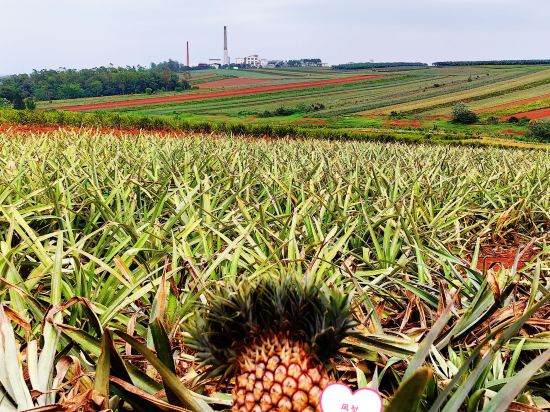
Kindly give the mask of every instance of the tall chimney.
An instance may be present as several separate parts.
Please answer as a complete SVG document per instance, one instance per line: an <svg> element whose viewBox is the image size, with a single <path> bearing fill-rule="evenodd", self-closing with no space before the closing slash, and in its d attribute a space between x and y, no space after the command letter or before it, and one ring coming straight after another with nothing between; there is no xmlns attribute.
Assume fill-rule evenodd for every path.
<svg viewBox="0 0 550 412"><path fill-rule="evenodd" d="M224 47L223 64L225 65L229 65L230 62L229 61L228 49L227 30L227 26L224 26Z"/></svg>
<svg viewBox="0 0 550 412"><path fill-rule="evenodd" d="M189 47L189 43L187 40L187 48L186 59L186 63L187 67L190 67L190 58Z"/></svg>

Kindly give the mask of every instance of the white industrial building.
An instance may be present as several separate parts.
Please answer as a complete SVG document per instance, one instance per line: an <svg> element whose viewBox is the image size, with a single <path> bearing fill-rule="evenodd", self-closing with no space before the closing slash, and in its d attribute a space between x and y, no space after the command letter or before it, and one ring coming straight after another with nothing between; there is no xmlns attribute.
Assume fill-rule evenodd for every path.
<svg viewBox="0 0 550 412"><path fill-rule="evenodd" d="M242 65L254 67L262 67L267 64L267 60L266 59L262 59L256 54L252 55L251 55L244 57L236 58L235 60L235 64L240 65Z"/></svg>
<svg viewBox="0 0 550 412"><path fill-rule="evenodd" d="M218 58L210 58L209 61L208 66L212 68L219 69L222 65L222 60Z"/></svg>

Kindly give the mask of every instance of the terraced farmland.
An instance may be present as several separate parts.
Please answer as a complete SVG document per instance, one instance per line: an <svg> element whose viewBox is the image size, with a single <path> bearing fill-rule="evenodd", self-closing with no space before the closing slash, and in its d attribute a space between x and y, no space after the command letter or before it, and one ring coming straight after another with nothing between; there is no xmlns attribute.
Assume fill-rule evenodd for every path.
<svg viewBox="0 0 550 412"><path fill-rule="evenodd" d="M293 125L348 131L375 131L388 134L397 129L423 136L434 135L451 139L523 139L528 131L526 125L508 124L506 120L515 115L544 119L550 104L550 67L542 66L499 66L429 67L386 70L341 71L325 69L291 70L274 69L205 71L193 73L193 78L200 79L199 89L178 93L161 94L153 96L121 96L106 98L83 99L41 103L40 107L45 109L62 108L73 110L107 110L139 115L165 115L196 122L213 121L220 122L242 122L246 124ZM465 102L482 117L479 124L465 127L449 123L452 105L459 102Z"/></svg>
<svg viewBox="0 0 550 412"><path fill-rule="evenodd" d="M420 99L402 104L385 106L381 109L381 113L388 114L393 111L405 113L418 113L432 108L447 107L457 102L466 101L479 100L485 97L491 97L497 95L501 95L521 89L529 88L541 84L550 84L550 68L532 73L524 74L513 74L497 79L489 84L478 87L469 87L464 90L453 92L449 92L432 97Z"/></svg>
<svg viewBox="0 0 550 412"><path fill-rule="evenodd" d="M115 101L99 103L81 104L69 106L61 106L59 110L80 111L86 111L136 106L145 106L184 101L191 101L230 97L251 94L260 94L299 89L306 89L326 86L336 84L343 84L367 81L381 77L373 75L366 75L364 76L354 76L320 80L286 83L254 87L255 88L243 88L235 90L225 90L217 92L185 94L172 96L154 97L132 100ZM227 88L232 88L232 83L224 87Z"/></svg>

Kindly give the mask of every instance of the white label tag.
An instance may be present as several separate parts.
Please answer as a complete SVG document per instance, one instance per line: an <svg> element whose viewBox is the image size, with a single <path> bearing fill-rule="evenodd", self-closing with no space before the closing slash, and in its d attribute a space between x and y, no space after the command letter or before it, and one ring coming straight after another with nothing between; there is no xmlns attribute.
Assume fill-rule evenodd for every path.
<svg viewBox="0 0 550 412"><path fill-rule="evenodd" d="M382 399L379 393L372 389L361 389L353 393L351 389L347 386L342 384L331 384L325 388L321 395L321 408L322 412L382 412Z"/></svg>

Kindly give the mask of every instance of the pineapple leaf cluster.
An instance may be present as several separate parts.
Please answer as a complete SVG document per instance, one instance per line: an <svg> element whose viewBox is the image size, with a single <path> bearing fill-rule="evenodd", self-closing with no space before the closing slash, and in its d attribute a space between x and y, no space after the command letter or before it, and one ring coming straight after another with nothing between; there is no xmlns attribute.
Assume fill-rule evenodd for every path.
<svg viewBox="0 0 550 412"><path fill-rule="evenodd" d="M197 356L203 364L214 366L207 375L227 377L233 374L238 357L246 350L254 346L258 340L270 337L284 337L301 343L311 356L320 363L325 363L333 357L337 355L344 339L354 333L355 322L351 317L351 303L352 295L341 290L330 289L324 285L300 281L290 276L284 276L278 279L264 278L254 285L248 282L232 287L216 287L195 318L191 330L190 347L197 351Z"/></svg>

